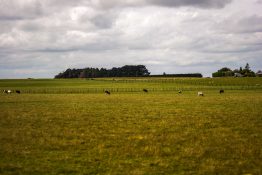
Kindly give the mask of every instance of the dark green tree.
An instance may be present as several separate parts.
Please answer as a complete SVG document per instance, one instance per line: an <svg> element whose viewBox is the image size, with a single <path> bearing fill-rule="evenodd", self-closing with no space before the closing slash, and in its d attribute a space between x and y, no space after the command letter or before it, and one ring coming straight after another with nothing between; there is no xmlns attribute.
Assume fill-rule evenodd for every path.
<svg viewBox="0 0 262 175"><path fill-rule="evenodd" d="M134 77L149 76L150 74L147 69L144 65L125 65L127 66L119 67L120 68L113 67L112 69L108 69L102 68L101 69L95 68L73 69L68 69L65 71L55 76L55 78L87 78L106 77Z"/></svg>

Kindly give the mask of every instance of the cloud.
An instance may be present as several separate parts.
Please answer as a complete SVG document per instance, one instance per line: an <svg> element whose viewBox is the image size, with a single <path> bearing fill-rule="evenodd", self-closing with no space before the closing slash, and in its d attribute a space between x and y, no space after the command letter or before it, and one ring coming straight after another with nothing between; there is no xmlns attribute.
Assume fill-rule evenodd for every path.
<svg viewBox="0 0 262 175"><path fill-rule="evenodd" d="M96 2L97 3L92 3L96 6L103 9L108 9L117 7L132 6L145 6L152 5L156 6L171 7L169 8L176 7L189 6L193 7L202 8L222 8L226 6L228 4L232 2L232 0L128 0L124 1L120 0L99 0L94 2Z"/></svg>
<svg viewBox="0 0 262 175"><path fill-rule="evenodd" d="M237 68L249 62L252 68L261 70L262 30L262 17L261 6L257 0L243 1L185 0L181 1L175 0L129 0L125 1L119 0L77 0L73 1L65 0L21 0L17 1L11 0L0 0L0 78L17 77L51 77L67 68L96 67L104 67L108 68L130 64L145 64L153 74L160 73L178 73L201 72L207 75L223 66Z"/></svg>
<svg viewBox="0 0 262 175"><path fill-rule="evenodd" d="M218 26L218 29L225 32L236 33L258 33L262 32L262 15L254 15L250 16L243 17L239 19L237 16L232 16L225 20L220 22ZM234 18L238 20L233 20Z"/></svg>
<svg viewBox="0 0 262 175"><path fill-rule="evenodd" d="M188 6L204 8L222 8L224 7L232 1L233 0L148 0L146 1L150 4L162 6L169 7L175 7Z"/></svg>
<svg viewBox="0 0 262 175"><path fill-rule="evenodd" d="M21 1L11 0L1 0L0 3L0 20L21 20L27 18L31 18L29 19L35 18L41 15L43 12L42 3L41 5L40 1L32 0L25 0Z"/></svg>

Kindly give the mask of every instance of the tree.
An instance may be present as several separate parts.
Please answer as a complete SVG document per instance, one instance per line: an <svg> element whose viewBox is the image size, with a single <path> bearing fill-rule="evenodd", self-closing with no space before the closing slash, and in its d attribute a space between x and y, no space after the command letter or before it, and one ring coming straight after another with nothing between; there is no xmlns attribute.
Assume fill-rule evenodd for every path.
<svg viewBox="0 0 262 175"><path fill-rule="evenodd" d="M250 67L248 63L246 63L245 69L248 71L250 71Z"/></svg>
<svg viewBox="0 0 262 175"><path fill-rule="evenodd" d="M246 77L254 77L255 75L255 73L253 71L252 72L248 63L246 63L245 69L242 70L242 74Z"/></svg>
<svg viewBox="0 0 262 175"><path fill-rule="evenodd" d="M85 78L86 77L85 74L85 70L81 72L79 76L79 78Z"/></svg>
<svg viewBox="0 0 262 175"><path fill-rule="evenodd" d="M249 64L247 62L246 65L244 69L243 70L241 66L239 70L237 69L236 69L233 71L229 68L226 67L222 68L216 72L211 75L214 77L221 77L234 76L235 73L238 73L245 77L254 77L255 75L255 74L250 68Z"/></svg>
<svg viewBox="0 0 262 175"><path fill-rule="evenodd" d="M125 65L127 66L119 67L120 68L113 67L112 69L108 69L102 68L101 69L95 68L73 69L68 69L65 71L55 76L55 78L86 78L105 77L135 77L146 76L150 75L150 73L144 65Z"/></svg>
<svg viewBox="0 0 262 175"><path fill-rule="evenodd" d="M231 69L226 67L223 67L225 68L221 68L221 69L217 71L220 72L226 72L231 71Z"/></svg>
<svg viewBox="0 0 262 175"><path fill-rule="evenodd" d="M224 67L222 68L216 72L211 75L214 77L224 77L233 76L234 74L234 73L230 68Z"/></svg>

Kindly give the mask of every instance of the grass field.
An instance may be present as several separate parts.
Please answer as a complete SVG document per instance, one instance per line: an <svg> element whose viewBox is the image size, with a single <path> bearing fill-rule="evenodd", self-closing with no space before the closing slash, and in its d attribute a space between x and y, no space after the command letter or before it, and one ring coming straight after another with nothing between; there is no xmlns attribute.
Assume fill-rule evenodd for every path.
<svg viewBox="0 0 262 175"><path fill-rule="evenodd" d="M120 174L237 174L247 174L258 175L262 173L262 78L219 78L183 79L143 78L139 79L131 78L116 78L118 79L69 80L0 80L0 89L20 89L22 94L0 94L0 174ZM111 89L112 95L103 94L103 89ZM205 97L196 96L198 91L204 91ZM224 94L218 94L220 88L226 89ZM149 89L149 93L142 93L143 88ZM181 95L176 92L180 89L184 90Z"/></svg>

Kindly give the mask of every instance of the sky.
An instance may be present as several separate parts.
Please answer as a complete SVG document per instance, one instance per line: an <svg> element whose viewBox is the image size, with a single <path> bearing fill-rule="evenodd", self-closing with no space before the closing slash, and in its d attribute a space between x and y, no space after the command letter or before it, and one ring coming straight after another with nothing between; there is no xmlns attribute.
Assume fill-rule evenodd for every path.
<svg viewBox="0 0 262 175"><path fill-rule="evenodd" d="M248 63L255 72L262 69L262 0L124 0L0 0L0 78L52 78L57 74L64 71L68 68L81 68L90 67L105 68L120 67L126 65L145 65L151 74L176 73L201 73L205 76L210 76L214 72L223 67L228 67L232 69L243 67Z"/></svg>

